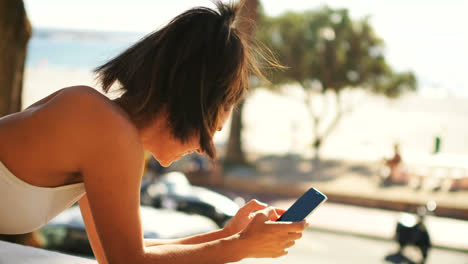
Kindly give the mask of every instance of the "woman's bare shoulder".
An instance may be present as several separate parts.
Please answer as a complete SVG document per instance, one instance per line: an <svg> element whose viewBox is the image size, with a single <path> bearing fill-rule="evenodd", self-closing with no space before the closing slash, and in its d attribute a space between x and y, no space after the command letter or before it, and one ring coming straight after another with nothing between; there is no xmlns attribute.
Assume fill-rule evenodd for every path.
<svg viewBox="0 0 468 264"><path fill-rule="evenodd" d="M116 104L103 94L91 87L87 86L74 86L62 89L52 98L41 105L46 111L53 113L57 116L65 115L73 121L80 125L83 125L82 121L87 125L94 125L98 128L103 128L107 125L116 125L122 128L132 129L133 125L131 121L123 110Z"/></svg>
<svg viewBox="0 0 468 264"><path fill-rule="evenodd" d="M75 106L78 107L82 107L86 106L87 107L79 110L85 110L91 107L96 107L100 106L105 107L110 107L111 100L94 88L89 86L70 86L72 87L67 87L60 90L38 102L38 103L41 102L40 107L45 105L45 104L54 102L61 103L60 106L61 107L67 106L71 108ZM40 101L46 100L43 102Z"/></svg>
<svg viewBox="0 0 468 264"><path fill-rule="evenodd" d="M49 112L54 116L49 120L55 120L63 123L62 128L70 134L71 134L76 145L75 148L83 152L82 155L87 155L91 152L99 152L100 148L107 148L124 141L129 144L128 152L138 152L142 151L142 146L139 138L138 131L124 111L115 103L95 89L88 86L75 86L62 89L53 99L51 99L44 108L44 111Z"/></svg>

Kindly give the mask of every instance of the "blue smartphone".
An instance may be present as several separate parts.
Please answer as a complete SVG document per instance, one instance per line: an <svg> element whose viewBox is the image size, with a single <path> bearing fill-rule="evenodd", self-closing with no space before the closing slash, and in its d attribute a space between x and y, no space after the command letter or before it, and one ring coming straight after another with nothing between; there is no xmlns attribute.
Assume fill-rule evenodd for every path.
<svg viewBox="0 0 468 264"><path fill-rule="evenodd" d="M311 188L306 192L278 219L275 221L280 221L297 222L301 221L311 214L313 210L323 203L327 200L327 196L322 193L314 188Z"/></svg>

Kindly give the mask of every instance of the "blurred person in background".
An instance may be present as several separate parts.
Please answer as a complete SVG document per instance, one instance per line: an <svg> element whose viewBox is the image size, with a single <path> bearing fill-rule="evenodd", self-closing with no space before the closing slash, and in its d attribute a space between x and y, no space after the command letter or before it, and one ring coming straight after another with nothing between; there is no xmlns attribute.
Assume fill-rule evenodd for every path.
<svg viewBox="0 0 468 264"><path fill-rule="evenodd" d="M250 40L235 26L239 6L215 1L217 10L201 7L189 10L178 16L163 28L147 36L118 56L95 70L106 93L115 83L122 92L121 97L111 100L91 87L79 86L64 88L35 103L23 111L0 118L0 233L15 234L30 232L37 229L78 200L93 251L99 263L226 263L248 258L278 257L287 254L287 249L293 245L308 225L304 222L274 222L284 211L253 200L240 209L236 216L222 229L207 234L167 241L144 239L139 212L141 179L144 168L144 150L150 151L162 166L168 166L186 154L195 152L207 154L212 160L216 156L212 138L217 130L221 129L234 107L246 92L250 73L263 77L257 66Z"/></svg>
<svg viewBox="0 0 468 264"><path fill-rule="evenodd" d="M390 159L384 159L384 165L389 169L388 171L388 175L385 175L386 177L384 181L384 185L399 184L408 184L408 174L405 170L403 164L402 158L400 152L399 144L394 143L394 154L392 158Z"/></svg>

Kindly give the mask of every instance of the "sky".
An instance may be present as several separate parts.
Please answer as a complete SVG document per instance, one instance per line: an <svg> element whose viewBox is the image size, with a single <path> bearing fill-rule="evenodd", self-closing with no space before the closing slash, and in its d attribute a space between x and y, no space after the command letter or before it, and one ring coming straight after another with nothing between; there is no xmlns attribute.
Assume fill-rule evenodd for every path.
<svg viewBox="0 0 468 264"><path fill-rule="evenodd" d="M348 8L352 17L358 18L369 15L377 34L385 40L387 61L398 71L412 70L417 74L423 87L438 90L450 91L468 95L468 36L466 26L468 22L468 1L462 0L410 0L377 1L373 0L263 0L262 4L267 15L276 16L288 11L302 11L319 7L326 4L334 8ZM173 0L169 1L151 0L135 0L131 1L117 0L85 0L75 1L53 0L24 0L27 12L33 27L61 28L95 30L150 32L162 26L175 16L189 8L196 6L203 6L214 7L210 0Z"/></svg>

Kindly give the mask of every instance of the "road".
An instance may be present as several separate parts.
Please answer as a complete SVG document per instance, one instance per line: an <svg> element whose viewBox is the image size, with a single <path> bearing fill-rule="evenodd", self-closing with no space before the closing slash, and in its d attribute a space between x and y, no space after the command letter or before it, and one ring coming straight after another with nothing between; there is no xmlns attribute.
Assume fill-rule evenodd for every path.
<svg viewBox="0 0 468 264"><path fill-rule="evenodd" d="M305 231L303 236L290 251L288 255L277 259L249 259L239 262L243 264L273 264L278 263L285 264L305 264L318 263L322 264L343 263L415 263L395 256L397 249L397 244L390 240L364 237L352 236L347 233L331 232L314 229ZM272 205L286 208L295 201L289 197L283 197L272 195L233 191L221 188L215 188L216 191L232 198L237 197L241 197L246 201L255 198ZM432 249L429 254L426 264L468 264L468 252L461 252L452 250L436 249ZM415 248L408 248L403 252L405 256L414 261L419 261L421 258L419 251Z"/></svg>
<svg viewBox="0 0 468 264"><path fill-rule="evenodd" d="M385 260L386 257L392 259L392 254L396 252L397 246L392 241L377 240L365 238L319 231L307 230L304 235L290 251L288 255L275 259L248 259L238 262L244 264L280 264L308 264L315 263L322 264L365 263L413 263L408 261L393 261ZM429 254L426 264L468 264L468 253L464 253L455 251L438 249L432 249ZM407 248L404 253L409 258L416 261L420 259L419 252L413 248Z"/></svg>

